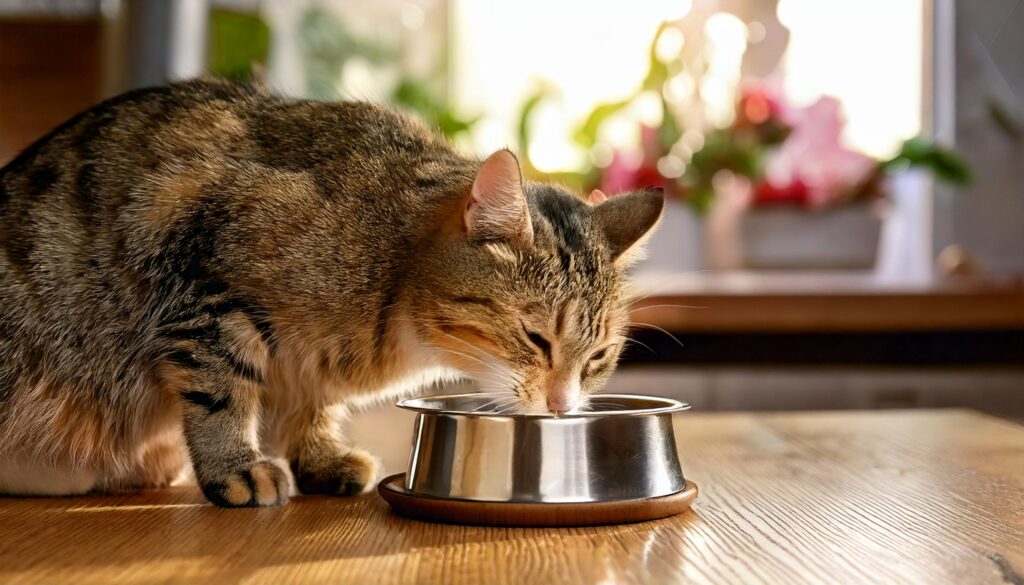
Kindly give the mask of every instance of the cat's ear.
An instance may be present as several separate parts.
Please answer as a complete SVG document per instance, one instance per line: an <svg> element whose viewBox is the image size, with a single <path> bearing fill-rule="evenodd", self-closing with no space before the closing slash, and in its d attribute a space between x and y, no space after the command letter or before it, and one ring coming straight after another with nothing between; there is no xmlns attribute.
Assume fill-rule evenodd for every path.
<svg viewBox="0 0 1024 585"><path fill-rule="evenodd" d="M612 257L616 264L623 266L629 265L643 257L643 244L660 219L664 208L664 196L660 190L649 189L628 194L612 197L593 208L594 215L606 238Z"/></svg>
<svg viewBox="0 0 1024 585"><path fill-rule="evenodd" d="M529 245L533 239L533 230L518 161L509 150L499 150L486 159L477 174L464 210L464 226L470 239L481 241L492 240L504 240Z"/></svg>

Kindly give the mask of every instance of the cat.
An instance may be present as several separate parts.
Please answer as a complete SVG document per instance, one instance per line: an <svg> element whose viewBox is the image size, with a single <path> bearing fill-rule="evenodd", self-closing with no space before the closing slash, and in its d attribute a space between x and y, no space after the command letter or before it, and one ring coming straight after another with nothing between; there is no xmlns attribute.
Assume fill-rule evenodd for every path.
<svg viewBox="0 0 1024 585"><path fill-rule="evenodd" d="M285 99L255 87L204 79L133 91L101 103L59 126L0 170L0 494L66 495L167 485L184 472L191 473L209 502L225 507L279 505L295 492L346 495L366 491L378 473L374 457L345 443L342 424L355 403L394 398L431 383L467 376L507 398L518 412L570 412L608 380L623 346L629 297L626 271L663 212L662 192L647 189L608 198L598 191L585 198L557 185L524 182L516 155L501 149L481 162L460 155L435 133L405 114L367 103Z"/></svg>

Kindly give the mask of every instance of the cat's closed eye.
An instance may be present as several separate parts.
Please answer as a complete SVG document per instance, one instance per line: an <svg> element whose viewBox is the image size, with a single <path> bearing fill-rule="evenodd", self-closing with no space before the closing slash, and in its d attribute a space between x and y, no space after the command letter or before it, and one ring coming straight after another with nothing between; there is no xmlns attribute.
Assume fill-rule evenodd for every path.
<svg viewBox="0 0 1024 585"><path fill-rule="evenodd" d="M525 325L521 325L525 334L530 343L542 352L547 357L549 357L551 353L551 346L549 341L542 335L536 332L530 331Z"/></svg>

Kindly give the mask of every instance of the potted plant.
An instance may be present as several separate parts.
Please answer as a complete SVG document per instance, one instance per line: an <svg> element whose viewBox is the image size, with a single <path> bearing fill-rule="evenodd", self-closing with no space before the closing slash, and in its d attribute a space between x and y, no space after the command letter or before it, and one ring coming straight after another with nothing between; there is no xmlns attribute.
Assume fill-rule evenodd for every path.
<svg viewBox="0 0 1024 585"><path fill-rule="evenodd" d="M751 112L788 129L785 138L764 157L764 167L749 187L738 223L737 265L744 268L765 269L865 269L874 265L891 186L890 175L915 167L925 167L940 179L961 184L970 179L967 167L956 155L923 138L908 139L894 158L877 160L843 146L840 141L843 125L839 101L826 96L804 108L787 108L781 100L755 88L744 92L737 115L737 125L750 124ZM764 107L748 107L754 101L765 103Z"/></svg>
<svg viewBox="0 0 1024 585"><path fill-rule="evenodd" d="M713 268L866 268L874 264L892 175L916 166L927 169L940 179L962 184L970 178L966 164L953 153L921 137L906 141L895 157L881 161L842 146L840 139L844 124L839 101L827 96L804 108L790 107L777 89L778 77L749 78L738 82L734 104L724 103L727 115L708 119L711 112L722 113L722 102L706 102L703 83L724 83L701 73L702 51L687 44L676 54L658 54L661 37L684 23L662 23L650 46L648 72L633 94L619 101L598 105L585 118L572 137L578 145L592 154L584 168L553 177L581 189L599 188L610 195L644 187L661 187L669 198L663 227L650 242L657 270ZM614 119L620 122L640 102L657 105L659 123L635 121L639 138L637 146L613 148L601 141L603 127ZM522 105L519 123L519 141L527 174L537 174L529 159L530 116L540 103L557 95L550 84L544 85Z"/></svg>

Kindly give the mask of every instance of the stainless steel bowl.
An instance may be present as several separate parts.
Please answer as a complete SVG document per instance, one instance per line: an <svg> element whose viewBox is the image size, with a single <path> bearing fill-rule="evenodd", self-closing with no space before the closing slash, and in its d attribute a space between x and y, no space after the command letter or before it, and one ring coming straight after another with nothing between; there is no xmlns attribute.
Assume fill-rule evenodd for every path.
<svg viewBox="0 0 1024 585"><path fill-rule="evenodd" d="M411 457L405 487L414 494L479 501L506 502L592 502L665 496L683 490L686 486L678 458L671 414L688 409L690 405L674 400L647 396L602 394L592 397L588 411L564 415L505 415L488 410L489 396L481 394L462 394L412 399L399 402L397 406L417 412Z"/></svg>

